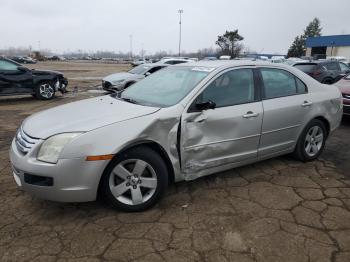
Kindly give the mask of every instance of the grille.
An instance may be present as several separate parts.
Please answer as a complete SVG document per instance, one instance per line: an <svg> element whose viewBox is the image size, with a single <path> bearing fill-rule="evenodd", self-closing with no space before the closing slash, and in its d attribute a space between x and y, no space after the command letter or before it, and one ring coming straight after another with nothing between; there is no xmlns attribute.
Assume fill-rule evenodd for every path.
<svg viewBox="0 0 350 262"><path fill-rule="evenodd" d="M25 133L22 128L20 128L17 133L16 138L16 143L18 150L24 154L28 153L31 149L36 143L39 139L30 136Z"/></svg>
<svg viewBox="0 0 350 262"><path fill-rule="evenodd" d="M350 100L350 94L342 94L343 96L343 98L348 99Z"/></svg>

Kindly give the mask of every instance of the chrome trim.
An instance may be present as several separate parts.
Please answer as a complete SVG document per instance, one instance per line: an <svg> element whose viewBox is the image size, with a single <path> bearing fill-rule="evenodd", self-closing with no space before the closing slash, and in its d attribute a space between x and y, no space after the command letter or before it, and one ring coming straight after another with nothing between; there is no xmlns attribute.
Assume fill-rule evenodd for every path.
<svg viewBox="0 0 350 262"><path fill-rule="evenodd" d="M295 125L282 128L269 131L263 132L262 135L271 133L285 130L299 127L301 125L299 124L297 125Z"/></svg>
<svg viewBox="0 0 350 262"><path fill-rule="evenodd" d="M17 132L15 141L17 146L18 150L25 154L29 152L34 145L36 144L39 139L37 138L32 137L26 134L21 127Z"/></svg>
<svg viewBox="0 0 350 262"><path fill-rule="evenodd" d="M222 143L235 141L240 140L256 137L260 136L260 134L255 134L257 135L253 135L247 136L231 139L224 140L211 142L207 143L200 144L186 147L184 149L185 151L190 150L194 148L206 146L214 144L218 144Z"/></svg>

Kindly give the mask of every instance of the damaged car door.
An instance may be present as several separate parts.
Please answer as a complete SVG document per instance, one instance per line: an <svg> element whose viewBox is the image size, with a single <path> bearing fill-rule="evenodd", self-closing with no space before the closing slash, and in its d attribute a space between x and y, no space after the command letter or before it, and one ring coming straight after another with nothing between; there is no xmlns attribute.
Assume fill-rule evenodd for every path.
<svg viewBox="0 0 350 262"><path fill-rule="evenodd" d="M195 174L198 176L204 175L210 168L214 168L218 171L227 164L229 164L257 159L257 151L260 139L263 114L263 109L257 82L257 73L254 68L249 67L242 68L225 70L208 83L194 99L188 109L183 112L181 126L181 146L182 166L183 172L188 174L194 172L203 171L203 174L199 173Z"/></svg>

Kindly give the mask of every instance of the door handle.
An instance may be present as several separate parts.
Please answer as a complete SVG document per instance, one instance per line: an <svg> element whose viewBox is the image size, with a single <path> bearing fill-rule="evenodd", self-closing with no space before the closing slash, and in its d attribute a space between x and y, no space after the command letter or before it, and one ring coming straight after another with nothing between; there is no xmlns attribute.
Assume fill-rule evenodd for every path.
<svg viewBox="0 0 350 262"><path fill-rule="evenodd" d="M304 101L302 105L300 106L304 107L307 107L312 105L312 102Z"/></svg>
<svg viewBox="0 0 350 262"><path fill-rule="evenodd" d="M253 113L252 111L248 111L247 113L243 115L243 118L249 118L256 117L260 114L258 113Z"/></svg>

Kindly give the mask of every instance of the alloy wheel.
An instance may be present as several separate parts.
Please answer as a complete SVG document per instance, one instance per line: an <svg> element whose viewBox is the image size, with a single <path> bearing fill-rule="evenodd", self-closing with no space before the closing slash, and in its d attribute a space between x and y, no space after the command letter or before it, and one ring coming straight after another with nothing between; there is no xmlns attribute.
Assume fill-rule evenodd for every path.
<svg viewBox="0 0 350 262"><path fill-rule="evenodd" d="M315 156L321 149L323 145L324 141L324 134L322 128L318 126L314 126L310 128L306 135L304 144L304 148L307 155L311 157Z"/></svg>
<svg viewBox="0 0 350 262"><path fill-rule="evenodd" d="M54 89L50 84L46 83L45 84L41 84L39 88L40 95L45 98L47 99L51 98L54 94Z"/></svg>
<svg viewBox="0 0 350 262"><path fill-rule="evenodd" d="M112 171L109 178L109 185L111 192L116 199L120 202L127 205L138 205L147 202L154 194L156 190L157 186L157 177L156 173L150 164L142 160L138 159L128 159L119 163Z"/></svg>

